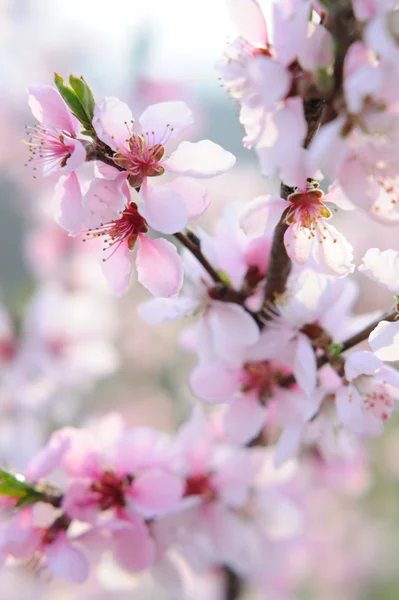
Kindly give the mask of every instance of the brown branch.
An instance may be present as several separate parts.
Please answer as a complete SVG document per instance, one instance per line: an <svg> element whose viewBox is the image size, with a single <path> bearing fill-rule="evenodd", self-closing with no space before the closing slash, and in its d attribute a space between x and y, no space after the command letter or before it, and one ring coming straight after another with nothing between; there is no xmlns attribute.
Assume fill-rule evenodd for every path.
<svg viewBox="0 0 399 600"><path fill-rule="evenodd" d="M195 256L198 261L204 268L210 276L212 280L216 283L221 284L225 284L222 278L219 274L209 262L203 254L201 249L200 240L191 232L187 233L187 235L181 232L173 234L175 238L191 252Z"/></svg>
<svg viewBox="0 0 399 600"><path fill-rule="evenodd" d="M225 589L224 596L225 600L238 600L241 596L243 585L241 578L232 570L228 567L226 565L223 569L225 576Z"/></svg>

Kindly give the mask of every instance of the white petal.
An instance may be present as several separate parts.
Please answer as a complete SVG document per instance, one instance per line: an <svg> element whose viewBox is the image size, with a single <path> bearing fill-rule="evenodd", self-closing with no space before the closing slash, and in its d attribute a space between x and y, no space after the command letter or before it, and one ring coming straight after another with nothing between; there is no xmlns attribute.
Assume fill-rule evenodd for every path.
<svg viewBox="0 0 399 600"><path fill-rule="evenodd" d="M210 178L224 173L234 166L236 159L231 153L209 140L204 140L194 143L185 141L181 143L169 159L162 163L164 168L169 171L186 176L202 178Z"/></svg>
<svg viewBox="0 0 399 600"><path fill-rule="evenodd" d="M383 252L376 248L370 248L363 257L362 261L362 265L359 266L359 270L364 274L373 280L376 281L394 293L399 294L399 253L391 249L390 249Z"/></svg>
<svg viewBox="0 0 399 600"><path fill-rule="evenodd" d="M309 230L299 227L295 224L291 224L286 231L284 235L284 242L287 254L293 261L302 265L308 262L313 239L310 234Z"/></svg>
<svg viewBox="0 0 399 600"><path fill-rule="evenodd" d="M317 363L315 353L309 338L303 334L299 334L296 349L294 363L294 372L296 380L305 393L308 395L312 394L316 387L317 367Z"/></svg>
<svg viewBox="0 0 399 600"><path fill-rule="evenodd" d="M225 414L224 423L225 430L227 435L232 442L242 445L247 443L258 435L261 431L265 423L267 414L267 410L259 401L258 397L250 394L245 394L244 396L233 401L228 408Z"/></svg>
<svg viewBox="0 0 399 600"><path fill-rule="evenodd" d="M385 361L399 361L399 322L393 322L381 321L371 333L369 337L369 343L378 358Z"/></svg>
<svg viewBox="0 0 399 600"><path fill-rule="evenodd" d="M130 137L130 130L133 118L130 109L126 104L115 97L103 97L96 105L94 111L93 126L99 138L114 150L127 148L126 139Z"/></svg>
<svg viewBox="0 0 399 600"><path fill-rule="evenodd" d="M345 374L348 380L351 381L361 375L371 375L377 372L382 366L381 360L371 352L365 351L360 351L354 353L347 358L345 365Z"/></svg>
<svg viewBox="0 0 399 600"><path fill-rule="evenodd" d="M224 362L211 362L213 363L202 364L198 365L191 373L189 379L191 390L197 397L206 402L213 403L227 402L232 399L235 393L239 391L241 383L240 379L241 369L236 368Z"/></svg>
<svg viewBox="0 0 399 600"><path fill-rule="evenodd" d="M191 111L183 101L172 101L170 102L163 102L152 105L145 109L139 120L144 134L152 145L159 143L164 145L168 140L173 138L180 134L185 128L192 124L193 120L193 116Z"/></svg>
<svg viewBox="0 0 399 600"><path fill-rule="evenodd" d="M339 277L343 277L353 272L355 267L353 260L353 248L343 235L333 226L325 223L324 228L317 231L317 238L314 245L315 257L318 263L322 266L323 270L326 274L335 275Z"/></svg>

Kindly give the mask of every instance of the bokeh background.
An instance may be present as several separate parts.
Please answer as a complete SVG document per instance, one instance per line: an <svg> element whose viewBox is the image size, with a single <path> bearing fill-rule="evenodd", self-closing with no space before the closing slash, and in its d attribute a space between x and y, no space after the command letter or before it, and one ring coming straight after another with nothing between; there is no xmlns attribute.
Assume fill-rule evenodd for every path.
<svg viewBox="0 0 399 600"><path fill-rule="evenodd" d="M55 70L65 78L71 73L85 76L96 96L115 95L129 104L137 115L147 104L167 100L184 100L195 113L195 125L190 129L191 140L210 138L235 154L238 162L232 172L207 183L212 196L212 205L199 224L211 231L228 203L242 204L279 186L277 182L266 182L258 171L255 154L242 148L237 106L220 85L213 66L234 36L224 0L67 0L2 0L0 7L0 305L0 463L22 470L53 429L68 424L108 429L119 412L128 425L146 425L172 432L188 415L193 402L185 381L193 359L181 346L181 323L152 327L140 321L135 306L148 295L135 284L124 298L114 299L107 290L94 246L70 237L54 223L51 213L52 180L34 179L32 170L25 166L29 153L21 140L26 137L25 126L34 122L27 103L27 86L39 83L51 84ZM298 588L286 598L362 600L399 598L399 423L390 422L382 439L369 445L358 466L332 486L310 489L307 507L315 553L313 562L299 552L294 565L289 563L286 570L300 573ZM158 599L164 595L147 575L134 578L122 573L107 561L86 585L77 587L22 568L0 570L0 597L6 600L101 598ZM362 213L338 213L336 223L354 246L357 265L367 247L398 248L398 231L375 224ZM389 308L390 296L355 274L360 289L355 311L363 313ZM216 598L215 583L205 576L199 577L187 574L187 599ZM255 590L251 598L270 598Z"/></svg>

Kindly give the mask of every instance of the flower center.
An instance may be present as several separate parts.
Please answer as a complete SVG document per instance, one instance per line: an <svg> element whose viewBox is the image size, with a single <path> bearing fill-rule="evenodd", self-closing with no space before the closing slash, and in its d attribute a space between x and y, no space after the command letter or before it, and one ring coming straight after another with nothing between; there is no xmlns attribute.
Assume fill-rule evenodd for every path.
<svg viewBox="0 0 399 600"><path fill-rule="evenodd" d="M65 167L67 162L71 155L71 149L68 143L69 134L54 129L46 128L40 125L34 126L26 126L29 135L28 140L22 140L28 147L30 153L30 157L26 166L31 163L34 165L32 170L37 171L37 164L41 165L44 173L50 173L58 168Z"/></svg>
<svg viewBox="0 0 399 600"><path fill-rule="evenodd" d="M105 247L102 249L105 251L114 246L114 250L111 255L115 252L120 245L126 241L130 251L134 248L135 243L139 234L148 232L148 227L144 218L139 214L137 204L132 201L122 212L120 218L111 222L105 224L95 229L89 229L86 235L93 238L104 236L104 241ZM103 259L105 262L107 259Z"/></svg>
<svg viewBox="0 0 399 600"><path fill-rule="evenodd" d="M394 405L395 391L392 387L385 383L367 375L356 377L356 387L363 397L363 405L366 410L371 412L375 417L384 421L388 420L391 416L394 410Z"/></svg>
<svg viewBox="0 0 399 600"><path fill-rule="evenodd" d="M152 142L150 133L140 134L129 131L129 137L126 139L127 147L118 151L114 154L113 159L116 164L129 172L129 182L132 187L139 188L142 184L144 178L158 176L164 174L164 168L159 164L164 155L165 149L163 144ZM166 138L168 138L173 128L168 129L170 125L166 125Z"/></svg>
<svg viewBox="0 0 399 600"><path fill-rule="evenodd" d="M101 510L106 510L112 507L125 507L125 492L130 486L132 482L132 476L128 475L122 478L118 476L111 470L108 470L103 472L99 481L97 481L91 484L90 489L96 496L96 500Z"/></svg>
<svg viewBox="0 0 399 600"><path fill-rule="evenodd" d="M244 364L244 368L242 386L241 390L245 393L252 391L257 392L261 398L265 399L271 395L274 387L278 385L278 381L284 376L284 373L273 365L270 361L257 361L255 362L248 362Z"/></svg>
<svg viewBox="0 0 399 600"><path fill-rule="evenodd" d="M287 224L299 223L299 226L310 230L316 228L321 218L326 219L331 218L331 213L330 211L321 200L324 194L320 189L315 189L304 192L298 192L288 195L288 201L291 205L284 222Z"/></svg>
<svg viewBox="0 0 399 600"><path fill-rule="evenodd" d="M184 493L184 497L191 496L202 496L208 500L212 500L216 498L216 492L213 487L211 483L209 474L202 475L198 475L190 477L186 480L186 485Z"/></svg>

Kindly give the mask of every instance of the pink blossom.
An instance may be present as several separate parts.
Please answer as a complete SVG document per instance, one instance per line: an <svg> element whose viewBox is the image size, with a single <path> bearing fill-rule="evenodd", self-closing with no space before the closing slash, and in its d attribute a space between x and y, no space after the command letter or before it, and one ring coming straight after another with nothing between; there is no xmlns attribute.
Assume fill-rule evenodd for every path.
<svg viewBox="0 0 399 600"><path fill-rule="evenodd" d="M150 106L142 113L137 126L128 106L114 97L103 98L96 106L93 125L99 137L115 151L113 158L116 165L127 171L131 186L139 188L147 178L161 175L166 171L194 177L206 178L216 176L230 169L235 163L234 156L209 140L203 140L196 143L182 142L171 156L165 158L165 146L169 141L177 136L192 123L192 113L183 102L165 102Z"/></svg>
<svg viewBox="0 0 399 600"><path fill-rule="evenodd" d="M396 407L396 401L399 397L399 377L397 371L384 365L379 358L370 352L363 351L354 353L345 362L345 376L349 383L341 387L336 394L336 404L338 415L342 423L355 433L373 437L381 434L384 422L390 418Z"/></svg>
<svg viewBox="0 0 399 600"><path fill-rule="evenodd" d="M79 124L57 91L49 86L42 85L29 88L29 104L34 115L41 124L29 129L29 138L27 143L31 153L30 163L35 164L34 171L37 164L41 167L43 175L48 176L58 171L60 172L72 173L86 160L86 152L83 143L76 139L79 129Z"/></svg>
<svg viewBox="0 0 399 600"><path fill-rule="evenodd" d="M80 191L76 186L71 194L66 190L64 194L62 225L67 227L69 223L74 223L75 217L86 225L88 229L86 236L90 238L103 238L104 245L102 259L102 267L110 287L115 294L121 295L128 290L132 267L131 254L137 243L136 264L139 282L155 295L164 296L171 296L177 293L182 285L183 273L181 261L176 249L169 241L160 238L152 239L146 236L148 226L146 221L139 211L138 204L141 200L137 192L132 189L133 201L126 182L126 175L122 173L114 179L95 178L87 191L78 203L76 196ZM68 179L60 182L60 186L69 187L72 182ZM76 234L74 227L71 232Z"/></svg>
<svg viewBox="0 0 399 600"><path fill-rule="evenodd" d="M342 277L354 271L352 246L335 228L326 222L333 215L322 200L323 192L319 189L314 189L306 192L296 192L290 195L286 201L280 198L266 197L262 200L257 200L254 206L250 205L243 217L242 223L245 231L249 234L259 232L260 222L264 223L266 230L273 227L283 211L287 210L283 220L288 226L284 236L284 241L287 253L292 260L300 265L305 265L312 257L314 266L319 270L326 273ZM329 201L328 194L323 200ZM256 229L252 226L256 223Z"/></svg>

